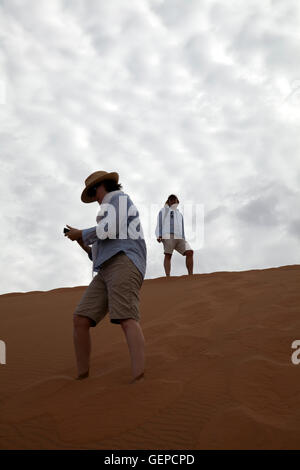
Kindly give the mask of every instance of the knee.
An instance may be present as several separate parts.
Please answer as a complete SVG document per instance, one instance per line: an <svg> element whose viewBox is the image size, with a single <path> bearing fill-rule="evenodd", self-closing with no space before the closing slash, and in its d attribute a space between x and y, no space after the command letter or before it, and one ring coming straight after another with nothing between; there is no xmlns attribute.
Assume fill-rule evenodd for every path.
<svg viewBox="0 0 300 470"><path fill-rule="evenodd" d="M185 253L187 258L192 258L193 256L193 250L187 250Z"/></svg>
<svg viewBox="0 0 300 470"><path fill-rule="evenodd" d="M73 326L76 328L89 328L91 325L91 320L87 317L75 314L73 316Z"/></svg>
<svg viewBox="0 0 300 470"><path fill-rule="evenodd" d="M129 319L120 320L120 323L123 329L125 330L129 328L133 322L134 322L136 321L132 318L127 318Z"/></svg>
<svg viewBox="0 0 300 470"><path fill-rule="evenodd" d="M165 253L165 259L171 259L172 255L173 254Z"/></svg>

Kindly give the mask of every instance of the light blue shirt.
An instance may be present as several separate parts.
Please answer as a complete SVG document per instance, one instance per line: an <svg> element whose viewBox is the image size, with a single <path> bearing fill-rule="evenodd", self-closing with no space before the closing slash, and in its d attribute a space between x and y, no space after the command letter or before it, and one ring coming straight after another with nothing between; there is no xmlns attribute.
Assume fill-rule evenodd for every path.
<svg viewBox="0 0 300 470"><path fill-rule="evenodd" d="M97 226L82 230L82 237L84 245L92 245L92 255L88 255L93 263L93 270L98 272L102 264L118 252L123 251L130 258L141 273L144 279L146 270L147 251L143 231L139 217L139 213L129 196L121 190L116 190L106 194L101 202L99 215L97 217ZM107 208L107 204L111 204L111 208Z"/></svg>
<svg viewBox="0 0 300 470"><path fill-rule="evenodd" d="M163 208L159 211L157 219L157 224L155 232L157 238L161 237L164 238L169 239L172 233L177 239L185 239L184 220L183 216L180 211L176 207L175 209L173 204L170 208L167 203Z"/></svg>

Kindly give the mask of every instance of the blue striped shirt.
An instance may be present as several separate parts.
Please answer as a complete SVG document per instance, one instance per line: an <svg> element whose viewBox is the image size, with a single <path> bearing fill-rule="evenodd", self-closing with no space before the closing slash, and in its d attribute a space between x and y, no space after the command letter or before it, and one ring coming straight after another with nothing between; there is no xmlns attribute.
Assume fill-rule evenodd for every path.
<svg viewBox="0 0 300 470"><path fill-rule="evenodd" d="M84 245L92 245L92 254L87 255L93 262L93 271L99 271L102 264L118 252L123 251L130 258L141 273L144 279L146 270L147 250L142 227L139 217L139 213L129 196L121 190L116 190L106 194L103 199L100 208L100 212L97 218L98 225L87 229L82 229L82 237ZM110 204L111 206L108 211L106 204Z"/></svg>

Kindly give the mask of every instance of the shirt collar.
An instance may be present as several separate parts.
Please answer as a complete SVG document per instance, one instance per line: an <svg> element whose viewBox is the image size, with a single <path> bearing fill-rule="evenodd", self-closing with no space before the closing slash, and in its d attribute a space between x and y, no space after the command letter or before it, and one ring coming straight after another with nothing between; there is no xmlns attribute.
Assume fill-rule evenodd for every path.
<svg viewBox="0 0 300 470"><path fill-rule="evenodd" d="M165 206L165 210L170 211L175 211L173 212L178 211L179 211L177 206L177 208L171 208L167 203Z"/></svg>
<svg viewBox="0 0 300 470"><path fill-rule="evenodd" d="M104 203L108 203L112 197L113 196L116 194L123 193L123 191L121 190L116 190L109 192L106 194L105 195L101 203L101 204Z"/></svg>

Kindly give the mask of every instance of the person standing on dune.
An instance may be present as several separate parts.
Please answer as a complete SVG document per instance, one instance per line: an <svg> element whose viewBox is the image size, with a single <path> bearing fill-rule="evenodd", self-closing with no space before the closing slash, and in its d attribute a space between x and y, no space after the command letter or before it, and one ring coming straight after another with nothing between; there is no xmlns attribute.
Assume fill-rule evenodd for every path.
<svg viewBox="0 0 300 470"><path fill-rule="evenodd" d="M64 234L72 241L76 240L87 253L93 264L93 271L97 272L84 293L73 315L73 333L78 372L77 380L89 377L89 368L91 345L89 327L94 327L109 313L111 323L121 325L126 338L130 354L133 378L132 383L144 378L145 357L144 352L145 339L140 325L139 292L144 279L146 268L147 251L142 228L137 210L128 194L123 192L119 183L119 176L117 172L95 171L85 181L85 187L81 195L81 200L85 203L99 202L100 210L97 216L97 226L81 230L67 225L70 230Z"/></svg>
<svg viewBox="0 0 300 470"><path fill-rule="evenodd" d="M167 278L170 276L172 254L174 249L184 256L186 257L186 265L189 275L193 275L193 251L189 243L185 240L184 227L184 221L183 216L177 208L179 201L176 195L173 194L168 197L164 207L158 213L156 230L155 230L157 241L163 243L164 251L164 267Z"/></svg>

